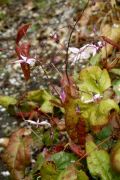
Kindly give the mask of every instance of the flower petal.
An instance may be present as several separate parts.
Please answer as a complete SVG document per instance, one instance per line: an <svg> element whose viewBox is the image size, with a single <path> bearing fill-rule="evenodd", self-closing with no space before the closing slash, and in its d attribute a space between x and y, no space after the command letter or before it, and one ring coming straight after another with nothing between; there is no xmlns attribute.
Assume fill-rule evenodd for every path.
<svg viewBox="0 0 120 180"><path fill-rule="evenodd" d="M76 54L79 53L79 49L74 47L69 47L69 51Z"/></svg>
<svg viewBox="0 0 120 180"><path fill-rule="evenodd" d="M25 61L27 61L27 57L22 55L19 56Z"/></svg>

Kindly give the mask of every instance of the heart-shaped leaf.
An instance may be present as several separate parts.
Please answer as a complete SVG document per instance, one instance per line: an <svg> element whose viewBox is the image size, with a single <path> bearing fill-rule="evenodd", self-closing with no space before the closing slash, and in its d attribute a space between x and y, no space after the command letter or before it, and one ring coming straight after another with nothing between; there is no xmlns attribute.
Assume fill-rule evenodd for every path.
<svg viewBox="0 0 120 180"><path fill-rule="evenodd" d="M10 170L12 179L16 180L20 180L25 178L25 173L26 167L30 164L31 158L31 146L32 140L30 136L31 131L27 129L23 128L22 128L12 134L9 140L9 143L5 151L3 158L9 169Z"/></svg>
<svg viewBox="0 0 120 180"><path fill-rule="evenodd" d="M92 126L102 126L108 123L108 113L113 109L117 111L118 113L119 111L119 107L115 102L114 100L110 99L105 99L107 100L102 100L98 103L94 103L87 105L87 109L86 107L82 112L82 116L87 119L88 119L88 121L91 127Z"/></svg>
<svg viewBox="0 0 120 180"><path fill-rule="evenodd" d="M79 77L80 83L78 85L81 92L86 95L88 93L89 95L92 91L92 93L97 93L101 94L102 93L111 86L111 81L108 73L106 69L102 70L97 66L90 66L92 67L88 67L84 69L80 72Z"/></svg>
<svg viewBox="0 0 120 180"><path fill-rule="evenodd" d="M61 151L62 152L55 153L55 154L51 156L51 160L54 161L54 162L59 170L63 170L64 169L71 164L77 160L77 158L74 154Z"/></svg>
<svg viewBox="0 0 120 180"><path fill-rule="evenodd" d="M110 159L108 153L104 150L100 150L95 144L91 138L92 137L88 137L86 143L86 153L88 154L87 159L87 165L90 172L93 177L96 176L101 178L101 180L111 180L112 178L112 176L110 170Z"/></svg>

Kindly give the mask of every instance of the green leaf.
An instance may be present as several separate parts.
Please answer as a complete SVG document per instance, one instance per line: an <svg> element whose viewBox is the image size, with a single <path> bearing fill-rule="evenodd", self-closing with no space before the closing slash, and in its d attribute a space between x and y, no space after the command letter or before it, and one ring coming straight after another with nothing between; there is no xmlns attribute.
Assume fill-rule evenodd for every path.
<svg viewBox="0 0 120 180"><path fill-rule="evenodd" d="M102 128L102 129L96 136L101 140L102 140L110 136L113 132L112 131L112 127L109 125L105 126L107 127Z"/></svg>
<svg viewBox="0 0 120 180"><path fill-rule="evenodd" d="M50 146L54 143L57 143L58 141L58 135L59 135L57 131L54 129L53 133L53 137L51 138L50 132L51 133L49 130L44 133L43 136L42 140L44 144L44 145L49 146Z"/></svg>
<svg viewBox="0 0 120 180"><path fill-rule="evenodd" d="M86 93L82 93L82 97L83 95L85 96L88 92L88 96L91 92L93 93L97 93L101 94L102 93L111 86L111 82L108 72L107 73L106 69L102 70L97 66L91 66L86 68L82 70L81 71L79 77L79 81L78 86L81 92L85 92Z"/></svg>
<svg viewBox="0 0 120 180"><path fill-rule="evenodd" d="M20 103L20 108L22 112L29 112L33 110L37 107L37 103L30 101L26 101L25 99L25 101Z"/></svg>
<svg viewBox="0 0 120 180"><path fill-rule="evenodd" d="M59 152L52 155L51 160L54 161L54 162L59 170L63 170L64 169L71 164L77 160L77 158L74 154L65 152L60 151L62 152Z"/></svg>
<svg viewBox="0 0 120 180"><path fill-rule="evenodd" d="M101 59L101 53L98 53L90 59L90 64L93 65L99 65L99 63Z"/></svg>
<svg viewBox="0 0 120 180"><path fill-rule="evenodd" d="M116 80L118 81L113 82L113 89L118 96L120 96L120 80Z"/></svg>
<svg viewBox="0 0 120 180"><path fill-rule="evenodd" d="M0 105L6 108L8 108L9 105L14 105L18 102L17 101L14 97L6 96L2 96L1 94L0 99Z"/></svg>
<svg viewBox="0 0 120 180"><path fill-rule="evenodd" d="M101 73L101 75L98 81L99 81L99 84L100 92L103 92L111 86L111 81L108 73L106 69L103 69Z"/></svg>
<svg viewBox="0 0 120 180"><path fill-rule="evenodd" d="M33 128L33 130L31 134L31 136L33 140L34 147L41 149L44 145L43 141L44 131L43 133L44 129L42 128L35 127L37 128Z"/></svg>
<svg viewBox="0 0 120 180"><path fill-rule="evenodd" d="M117 111L118 113L119 111L119 106L118 105L114 100L110 99L105 99L107 100L101 100L99 107L99 113L106 115L108 115L109 112L113 109Z"/></svg>
<svg viewBox="0 0 120 180"><path fill-rule="evenodd" d="M49 162L45 162L41 168L40 172L41 176L41 180L56 180L58 176L59 172L56 168L55 164L53 162L47 161Z"/></svg>
<svg viewBox="0 0 120 180"><path fill-rule="evenodd" d="M46 146L51 146L53 143L52 139L50 135L50 131L46 131L43 135L42 141L43 139L43 144Z"/></svg>
<svg viewBox="0 0 120 180"><path fill-rule="evenodd" d="M110 157L111 155L111 165L113 169L114 170L116 170L114 171L120 173L120 140L119 140L112 149L111 153Z"/></svg>
<svg viewBox="0 0 120 180"><path fill-rule="evenodd" d="M102 143L100 142L103 141L107 138L108 138L112 135L113 131L112 127L110 127L112 126L108 124L107 126L103 127L101 131L98 133L97 132L95 140L96 144ZM113 146L114 142L111 138L109 139L104 143L101 145L102 148L107 150L108 149L109 149Z"/></svg>
<svg viewBox="0 0 120 180"><path fill-rule="evenodd" d="M53 112L53 108L54 106L51 102L51 100L57 100L58 102L58 99L51 95L45 90L36 90L28 92L27 96L27 100L30 101L32 101L38 103L40 106L40 110L46 113L51 113Z"/></svg>
<svg viewBox="0 0 120 180"><path fill-rule="evenodd" d="M83 170L79 170L81 171L78 171L77 176L77 180L89 180L88 176L86 174Z"/></svg>
<svg viewBox="0 0 120 180"><path fill-rule="evenodd" d="M109 71L115 74L120 76L120 69L114 68Z"/></svg>
<svg viewBox="0 0 120 180"><path fill-rule="evenodd" d="M29 91L27 95L27 100L30 101L37 102L41 104L45 101L44 100L43 96L44 90L35 90L33 91Z"/></svg>
<svg viewBox="0 0 120 180"><path fill-rule="evenodd" d="M83 117L87 119L91 127L92 126L102 126L108 123L108 116L109 112L113 109L117 111L118 113L119 111L119 107L115 102L114 100L110 99L105 99L107 100L102 100L98 103L92 103L86 106L88 107L84 109L81 108L82 114Z"/></svg>
<svg viewBox="0 0 120 180"><path fill-rule="evenodd" d="M98 148L92 140L91 138L87 138L86 145L86 153L90 155L87 156L87 165L90 172L93 177L96 176L101 178L101 180L112 180L112 176L110 170L110 159L108 153L104 150L102 150L98 149Z"/></svg>
<svg viewBox="0 0 120 180"><path fill-rule="evenodd" d="M58 180L77 180L77 172L74 166L70 166L63 171L62 170L60 174L57 179Z"/></svg>
<svg viewBox="0 0 120 180"><path fill-rule="evenodd" d="M44 156L40 153L37 157L37 160L34 167L32 171L33 174L33 176L36 171L40 171L40 170L42 166L45 161L45 160Z"/></svg>

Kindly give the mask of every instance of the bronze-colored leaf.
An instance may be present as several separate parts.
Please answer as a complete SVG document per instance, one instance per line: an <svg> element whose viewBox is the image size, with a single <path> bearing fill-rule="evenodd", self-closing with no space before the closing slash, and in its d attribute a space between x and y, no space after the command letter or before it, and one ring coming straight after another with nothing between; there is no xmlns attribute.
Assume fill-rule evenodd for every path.
<svg viewBox="0 0 120 180"><path fill-rule="evenodd" d="M11 174L12 180L21 180L25 178L25 173L26 167L30 164L31 156L31 152L30 148L31 146L32 140L30 136L31 131L25 128L22 128L12 134L9 140L9 141L8 145L4 153L3 158L3 159L7 165L9 170Z"/></svg>

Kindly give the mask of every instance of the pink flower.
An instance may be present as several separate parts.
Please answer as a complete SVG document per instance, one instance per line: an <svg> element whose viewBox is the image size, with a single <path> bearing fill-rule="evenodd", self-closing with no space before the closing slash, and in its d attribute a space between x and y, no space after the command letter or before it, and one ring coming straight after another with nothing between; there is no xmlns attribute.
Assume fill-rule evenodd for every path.
<svg viewBox="0 0 120 180"><path fill-rule="evenodd" d="M65 91L62 89L60 94L60 98L63 104L65 102L66 96Z"/></svg>
<svg viewBox="0 0 120 180"><path fill-rule="evenodd" d="M92 56L94 56L97 52L99 47L93 44L86 44L86 45L80 48L80 49L73 47L69 47L69 52L71 53L70 56L70 61L71 59L73 66L76 62L77 61L87 59L88 59Z"/></svg>

